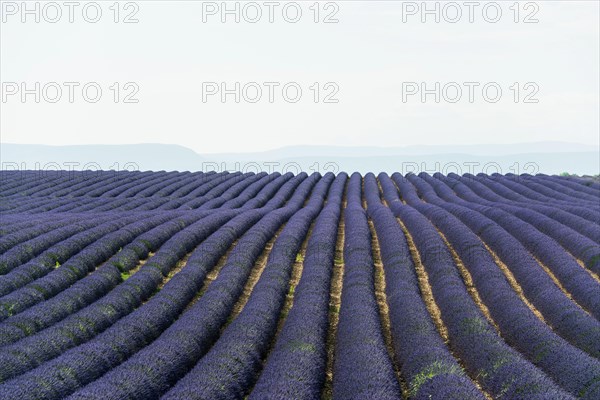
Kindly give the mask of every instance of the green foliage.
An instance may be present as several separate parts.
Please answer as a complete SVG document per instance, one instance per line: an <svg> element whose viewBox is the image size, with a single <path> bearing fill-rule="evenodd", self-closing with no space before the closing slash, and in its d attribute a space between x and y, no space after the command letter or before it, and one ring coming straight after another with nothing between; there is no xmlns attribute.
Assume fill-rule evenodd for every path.
<svg viewBox="0 0 600 400"><path fill-rule="evenodd" d="M445 374L449 374L464 375L464 372L458 366L454 365L446 365L440 362L436 361L422 370L419 374L416 375L410 383L410 395L415 396L420 388L426 381L431 379L438 375Z"/></svg>

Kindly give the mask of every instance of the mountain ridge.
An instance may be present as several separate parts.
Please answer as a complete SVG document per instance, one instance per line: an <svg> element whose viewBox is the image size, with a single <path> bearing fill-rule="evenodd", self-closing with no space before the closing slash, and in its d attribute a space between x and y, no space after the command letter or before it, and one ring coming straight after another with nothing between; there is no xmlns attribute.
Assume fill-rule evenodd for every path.
<svg viewBox="0 0 600 400"><path fill-rule="evenodd" d="M425 145L400 147L314 146L307 145L291 146L259 152L235 153L199 153L187 147L175 144L148 143L117 145L104 144L92 145L51 145L0 143L0 158L3 170L14 169L123 169L195 171L200 170L272 170L299 172L299 170L325 172L329 170L366 172L371 171L394 171L407 172L408 168L418 171L451 170L461 172L543 173L554 174L565 172L577 174L598 174L600 169L600 153L598 147L568 142L533 142L531 143L488 145L484 144L444 146L440 145Z"/></svg>

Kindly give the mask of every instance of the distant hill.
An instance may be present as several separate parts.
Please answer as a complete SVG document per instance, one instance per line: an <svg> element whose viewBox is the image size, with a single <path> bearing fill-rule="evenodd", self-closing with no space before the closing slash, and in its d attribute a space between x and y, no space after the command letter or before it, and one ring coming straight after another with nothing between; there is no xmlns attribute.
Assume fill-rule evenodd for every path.
<svg viewBox="0 0 600 400"><path fill-rule="evenodd" d="M508 155L513 154L585 152L598 151L599 150L584 144L552 141L514 144L490 144L458 145L418 145L398 147L388 147L366 146L362 147L303 145L287 147L262 152L233 154L229 153L206 154L207 157L218 157L222 156L229 157L233 155L240 157L260 157L264 159L277 159L312 156L326 156L335 155L339 157L356 157L377 156L412 155L459 154L468 154L480 156Z"/></svg>
<svg viewBox="0 0 600 400"><path fill-rule="evenodd" d="M597 175L600 171L600 148L580 144L561 142L541 142L503 145L460 145L448 146L432 145L397 147L294 146L264 152L205 154L199 154L184 146L164 144L92 145L55 146L20 144L0 144L0 159L3 170L16 169L84 169L122 169L195 171L200 170L239 170L256 171L261 170L322 172L331 171L387 172L434 171L463 173L468 172L536 173L559 174L565 172L581 175Z"/></svg>
<svg viewBox="0 0 600 400"><path fill-rule="evenodd" d="M166 144L138 144L116 145L80 145L58 146L22 144L8 144L2 143L0 147L0 157L2 164L2 169L11 169L16 164L22 169L39 169L46 165L48 169L57 169L53 164L58 164L64 169L99 169L106 170L110 169L121 170L129 167L144 170L197 170L204 159L192 150L183 146Z"/></svg>

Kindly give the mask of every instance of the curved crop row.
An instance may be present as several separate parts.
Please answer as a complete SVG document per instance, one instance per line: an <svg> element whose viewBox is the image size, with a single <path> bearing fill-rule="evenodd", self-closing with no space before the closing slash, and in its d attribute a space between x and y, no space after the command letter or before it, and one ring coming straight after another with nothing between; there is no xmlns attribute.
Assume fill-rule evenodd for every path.
<svg viewBox="0 0 600 400"><path fill-rule="evenodd" d="M531 225L503 210L471 203L470 208L478 211L498 224L523 244L531 254L537 258L541 263L548 267L564 287L573 297L576 301L596 318L600 320L600 282L595 281L592 276L581 267L572 256L567 253L556 241L536 229L532 229ZM420 189L424 191L432 189L428 185ZM398 183L402 180L398 176L394 175ZM413 180L417 185L417 181Z"/></svg>
<svg viewBox="0 0 600 400"><path fill-rule="evenodd" d="M600 359L600 322L580 308L568 298L552 280L518 240L497 224L482 214L469 208L469 204L451 196L444 196L445 201L428 194L423 197L429 202L445 209L461 220L487 244L507 266L520 285L525 295L542 314L545 319L556 332L582 350L595 357ZM438 186L435 181L430 181L434 187ZM453 188L459 189L458 183Z"/></svg>
<svg viewBox="0 0 600 400"><path fill-rule="evenodd" d="M40 255L24 264L17 266L4 276L0 283L0 296L5 296L31 282L46 275L80 252L88 246L92 245L97 240L113 232L117 231L127 224L135 223L138 218L133 216L118 218L109 218L107 222L100 220L101 223L62 240L56 244L47 248Z"/></svg>
<svg viewBox="0 0 600 400"><path fill-rule="evenodd" d="M366 216L361 199L361 176L356 173L351 176L348 186L347 197L348 202L345 213L344 273L340 313L337 332L334 363L333 390L333 399L360 399L364 398L397 399L401 397L400 387L385 345L379 317L379 310L375 296L374 277L374 268L371 250L371 238Z"/></svg>
<svg viewBox="0 0 600 400"><path fill-rule="evenodd" d="M600 273L600 245L584 235L580 234L574 230L558 221L548 217L545 213L539 212L525 208L495 203L493 206L511 213L511 214L528 223L543 233L560 243L568 252L578 259L582 260L587 268L596 273ZM434 187L436 191L442 191L445 195L445 199L451 198L455 195L453 191L444 184L437 184L443 182L447 182L449 180L438 175L439 179L435 179L426 174L419 174L422 178ZM471 196L471 202L478 204L489 206L491 202L479 200ZM600 234L600 226L594 226L595 230Z"/></svg>
<svg viewBox="0 0 600 400"><path fill-rule="evenodd" d="M499 202L518 206L538 211L568 227L573 229L597 243L600 243L600 226L577 215L568 212L563 209L552 206L535 204L521 204L512 202L502 198L483 185L477 182L470 182L471 186L467 186L461 177L455 174L450 174L446 177L440 174L435 174L434 177L448 185L448 189L455 192L449 195L456 195L469 202L473 202L483 204L490 206L496 206ZM488 196L484 196L480 191L482 191L488 194L491 192L491 197L495 200L491 201Z"/></svg>
<svg viewBox="0 0 600 400"><path fill-rule="evenodd" d="M227 223L236 213L234 212L214 214L193 224L177 234L168 242L135 274L99 300L71 315L59 323L49 328L4 347L0 351L0 359L4 367L0 381L4 381L24 373L76 346L95 338L99 334L116 323L123 327L128 316L137 307L155 293L159 284L176 265L179 260L217 229ZM134 312L140 319L143 315L144 307L140 307ZM158 294L166 295L166 285ZM154 304L161 300L154 300Z"/></svg>
<svg viewBox="0 0 600 400"><path fill-rule="evenodd" d="M408 385L410 399L444 398L483 399L484 397L466 375L443 341L433 322L422 298L406 238L390 209L382 205L376 181L371 173L365 176L365 195L367 199L369 216L373 219L380 245L385 274L387 299L389 303L394 351L401 366L400 371Z"/></svg>
<svg viewBox="0 0 600 400"><path fill-rule="evenodd" d="M138 236L164 222L164 217L159 215L152 218L134 222L121 227L117 230L96 238L94 242L88 245L68 260L43 276L24 286L19 288L0 298L0 308L7 312L0 311L0 321L18 313L42 301L49 299L87 275L95 269L97 265L106 261L121 248L131 242Z"/></svg>
<svg viewBox="0 0 600 400"><path fill-rule="evenodd" d="M166 222L137 237L134 242L127 245L96 270L67 289L61 292L52 298L11 317L0 324L0 346L14 342L48 327L72 314L103 296L124 280L129 278L130 271L136 267L140 261L147 258L149 253L155 251L170 238L185 227L205 216L205 215L197 213L188 216L184 216L167 218Z"/></svg>
<svg viewBox="0 0 600 400"><path fill-rule="evenodd" d="M504 339L528 358L531 362L539 367L571 394L579 398L594 399L600 397L600 362L576 348L557 335L532 312L519 298L478 237L454 217L444 210L428 204L417 204L416 208L430 219L445 235L470 273L483 301L489 309L492 318L498 325Z"/></svg>
<svg viewBox="0 0 600 400"><path fill-rule="evenodd" d="M591 178L520 175L393 174L337 175L250 172L0 171L0 399L9 399L223 399L479 399L600 399L600 184Z"/></svg>
<svg viewBox="0 0 600 400"><path fill-rule="evenodd" d="M463 361L471 376L476 377L484 389L494 396L518 399L544 398L563 399L572 398L543 373L503 341L470 296L464 283L457 270L451 255L440 235L426 218L413 208L397 202L389 203L395 215L400 218L412 236L422 261L427 271L435 299L441 311L444 322L448 329L451 346ZM403 178L393 175L394 181L404 195L403 186L410 184Z"/></svg>
<svg viewBox="0 0 600 400"><path fill-rule="evenodd" d="M46 344L36 356L47 360L57 356L54 342L64 343L64 350L86 339L86 332L92 331L102 322L101 333L90 341L71 350L28 373L15 378L0 386L0 396L7 399L14 395L18 398L60 398L97 378L109 369L116 366L162 332L180 313L197 291L208 271L220 256L217 252L227 250L215 245L214 239L207 239L207 244L199 247L189 259L185 268L173 276L162 289L134 312L121 319L119 311L123 308L131 310L130 302L135 302L140 290L145 291L147 297L152 294L158 284L171 270L182 256L193 248L195 242L204 238L237 213L232 211L216 213L208 217L213 223L203 220L182 231L177 239L172 241L171 248L158 253L143 266L141 270L116 288L124 287L122 291L112 291L106 305L95 303L80 312L92 311L91 317L77 318L76 314L63 322L71 323L71 332L77 337L66 336L58 326L49 329L56 339L40 340L34 336L15 343L21 346L21 352L32 352L32 344ZM240 214L213 234L218 238L233 241L237 231L249 228L261 214L260 210ZM300 204L317 179L306 179L296 192L289 204ZM64 371L65 365L80 378L76 381L69 381L52 388L44 383L59 378ZM20 369L14 376L23 372L21 367L23 360L35 358L33 356L22 357L14 361L14 369ZM110 365L101 362L109 353L113 355ZM273 198L275 206L286 198L285 193L279 199ZM84 330L77 328L80 323L86 324ZM6 354L15 354L7 349ZM101 319L93 319L93 315Z"/></svg>
<svg viewBox="0 0 600 400"><path fill-rule="evenodd" d="M164 399L227 399L240 397L249 390L261 365L260 361L267 349L276 328L279 314L284 302L292 267L301 244L313 220L321 209L329 186L333 178L333 174L326 174L324 178L319 182L305 207L293 214L275 242L267 260L267 264L242 311L224 330L216 343L176 385L164 395Z"/></svg>
<svg viewBox="0 0 600 400"><path fill-rule="evenodd" d="M326 345L329 297L335 248L343 194L348 175L342 173L334 181L327 196L327 203L317 218L308 242L303 263L302 276L294 291L293 305L278 336L258 381L252 391L249 399L312 398L319 398L324 383L327 358Z"/></svg>

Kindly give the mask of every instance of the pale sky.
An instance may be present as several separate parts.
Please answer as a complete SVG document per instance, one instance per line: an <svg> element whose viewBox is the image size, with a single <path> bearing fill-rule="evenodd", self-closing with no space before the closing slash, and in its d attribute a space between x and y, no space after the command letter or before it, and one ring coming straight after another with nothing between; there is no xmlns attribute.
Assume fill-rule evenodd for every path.
<svg viewBox="0 0 600 400"><path fill-rule="evenodd" d="M474 144L527 142L551 140L599 145L599 3L595 1L567 1L505 2L482 2L472 11L460 0L454 8L443 2L427 2L431 8L439 7L440 23L434 21L435 15L422 14L421 2L367 1L305 2L280 2L273 10L274 23L269 23L269 7L265 2L239 3L240 23L234 21L235 15L221 15L221 2L183 1L150 1L122 2L117 17L112 1L80 2L69 23L69 9L59 0L57 8L38 1L40 22L34 22L36 15L23 13L21 2L1 2L0 77L2 88L0 123L1 140L6 143L73 144L168 143L184 145L200 153L257 151L300 144L397 146L423 144ZM239 104L231 93L221 100L221 83L232 90L239 81ZM86 22L95 18L96 3L103 13L97 23ZM92 102L97 86L103 91L97 102ZM435 103L436 81L439 85L440 103ZM129 93L138 103L122 102ZM252 23L258 9L263 13L259 21ZM422 102L422 88L432 90ZM303 91L297 102L293 102L298 87ZM82 86L88 87L88 101L83 97ZM303 14L292 24L298 7ZM259 87L263 96L253 104ZM123 23L127 15L138 23ZM337 23L323 23L325 18L337 19ZM73 91L73 103L69 101L69 84ZM324 103L326 95L338 103ZM503 14L496 19L497 4ZM22 99L22 89L31 90ZM268 101L271 87L274 101ZM457 88L463 93L457 101ZM226 3L233 9L237 2Z"/></svg>

